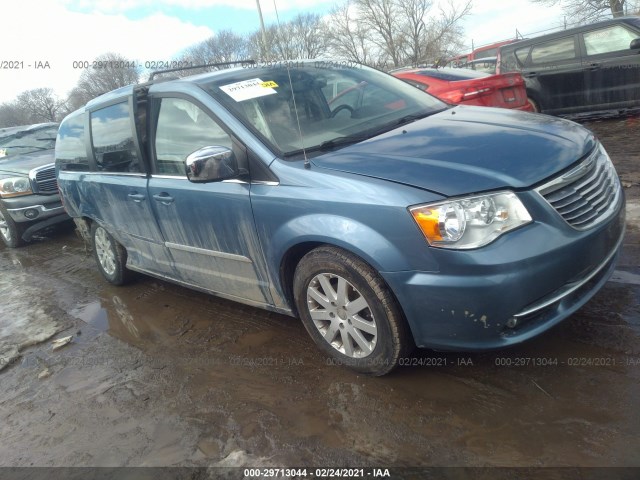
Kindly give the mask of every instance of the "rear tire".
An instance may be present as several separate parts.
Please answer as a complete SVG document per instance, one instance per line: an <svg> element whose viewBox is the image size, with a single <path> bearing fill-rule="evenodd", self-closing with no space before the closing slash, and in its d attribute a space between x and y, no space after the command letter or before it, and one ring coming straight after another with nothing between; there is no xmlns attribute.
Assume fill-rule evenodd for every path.
<svg viewBox="0 0 640 480"><path fill-rule="evenodd" d="M324 246L311 251L302 258L295 271L293 288L296 307L303 324L319 348L334 360L334 364L345 365L360 373L378 376L386 374L398 365L399 359L409 354L413 346L403 314L393 294L379 275L373 268L351 253L332 246Z"/></svg>
<svg viewBox="0 0 640 480"><path fill-rule="evenodd" d="M531 105L533 113L540 113L540 109L539 105L535 100L530 97L527 97L527 102Z"/></svg>
<svg viewBox="0 0 640 480"><path fill-rule="evenodd" d="M15 222L8 212L4 205L0 204L0 236L8 248L15 248L24 245L26 242L21 238L25 230L25 226L19 223Z"/></svg>
<svg viewBox="0 0 640 480"><path fill-rule="evenodd" d="M126 249L115 240L108 231L96 223L93 223L91 227L91 236L93 244L93 252L98 268L105 279L109 282L115 285L122 285L128 282L132 277L132 272L126 269L127 255Z"/></svg>

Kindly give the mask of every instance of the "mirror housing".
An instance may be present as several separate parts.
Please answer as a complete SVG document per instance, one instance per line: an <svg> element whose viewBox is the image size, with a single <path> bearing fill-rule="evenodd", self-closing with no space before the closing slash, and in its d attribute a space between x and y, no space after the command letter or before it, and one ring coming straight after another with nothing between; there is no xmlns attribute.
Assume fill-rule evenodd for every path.
<svg viewBox="0 0 640 480"><path fill-rule="evenodd" d="M231 149L223 146L206 146L195 151L188 155L185 160L186 173L189 181L197 183L220 181L237 177L240 173L235 155Z"/></svg>
<svg viewBox="0 0 640 480"><path fill-rule="evenodd" d="M635 49L640 49L640 38L636 38L630 42L630 49L634 50Z"/></svg>

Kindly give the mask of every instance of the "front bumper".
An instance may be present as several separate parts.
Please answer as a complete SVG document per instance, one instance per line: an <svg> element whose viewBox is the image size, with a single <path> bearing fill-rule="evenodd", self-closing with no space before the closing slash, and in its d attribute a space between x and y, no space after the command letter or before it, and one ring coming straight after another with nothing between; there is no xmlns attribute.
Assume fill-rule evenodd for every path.
<svg viewBox="0 0 640 480"><path fill-rule="evenodd" d="M61 201L59 195L27 195L27 196L3 199L1 199L8 213L15 222L28 225L22 236L24 240L29 241L35 233L47 227L71 219L65 211Z"/></svg>
<svg viewBox="0 0 640 480"><path fill-rule="evenodd" d="M535 223L505 235L485 248L467 252L438 251L440 272L381 272L402 306L417 346L442 350L479 351L506 347L522 342L538 335L562 321L583 305L602 287L613 272L618 255L621 249L625 226L624 200L614 215L598 227L586 232L579 232L559 222L554 225Z"/></svg>

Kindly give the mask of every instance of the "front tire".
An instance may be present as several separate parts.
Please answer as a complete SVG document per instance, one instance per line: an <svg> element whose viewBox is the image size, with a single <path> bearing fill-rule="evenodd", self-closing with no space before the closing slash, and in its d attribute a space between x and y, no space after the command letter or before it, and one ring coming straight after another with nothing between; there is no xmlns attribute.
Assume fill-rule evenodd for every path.
<svg viewBox="0 0 640 480"><path fill-rule="evenodd" d="M8 248L15 248L24 245L26 242L22 239L22 235L25 231L25 227L19 223L15 222L4 206L0 204L0 236Z"/></svg>
<svg viewBox="0 0 640 480"><path fill-rule="evenodd" d="M325 246L315 249L304 256L296 268L293 285L295 302L298 313L306 329L320 349L334 359L336 364L345 365L360 373L379 376L389 372L398 364L399 359L407 355L413 346L402 312L389 288L375 270L353 254L335 247Z"/></svg>
<svg viewBox="0 0 640 480"><path fill-rule="evenodd" d="M109 282L115 285L122 285L128 282L131 278L131 271L126 269L127 255L126 251L111 235L108 231L96 223L93 223L91 229L91 236L93 244L93 251L95 260L102 275Z"/></svg>

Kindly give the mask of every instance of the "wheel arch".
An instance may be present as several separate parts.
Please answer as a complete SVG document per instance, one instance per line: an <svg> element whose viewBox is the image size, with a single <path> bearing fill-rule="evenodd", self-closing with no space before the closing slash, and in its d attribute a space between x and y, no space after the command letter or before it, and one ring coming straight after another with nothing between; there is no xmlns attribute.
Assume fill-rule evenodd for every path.
<svg viewBox="0 0 640 480"><path fill-rule="evenodd" d="M275 266L283 296L293 313L297 316L293 293L293 280L296 267L304 256L312 250L321 246L333 246L353 254L377 272L384 281L379 272L405 270L410 268L407 261L401 251L378 232L365 225L347 218L330 215L322 215L322 221L318 221L319 215L310 215L294 221L280 228L272 237L271 245L278 245L282 246L271 258L275 258L277 262ZM389 291L397 298L391 287L387 284ZM306 231L306 235L300 236L299 231ZM312 223L308 217L317 219ZM327 235L328 231L334 235ZM319 226L312 228L314 224Z"/></svg>

